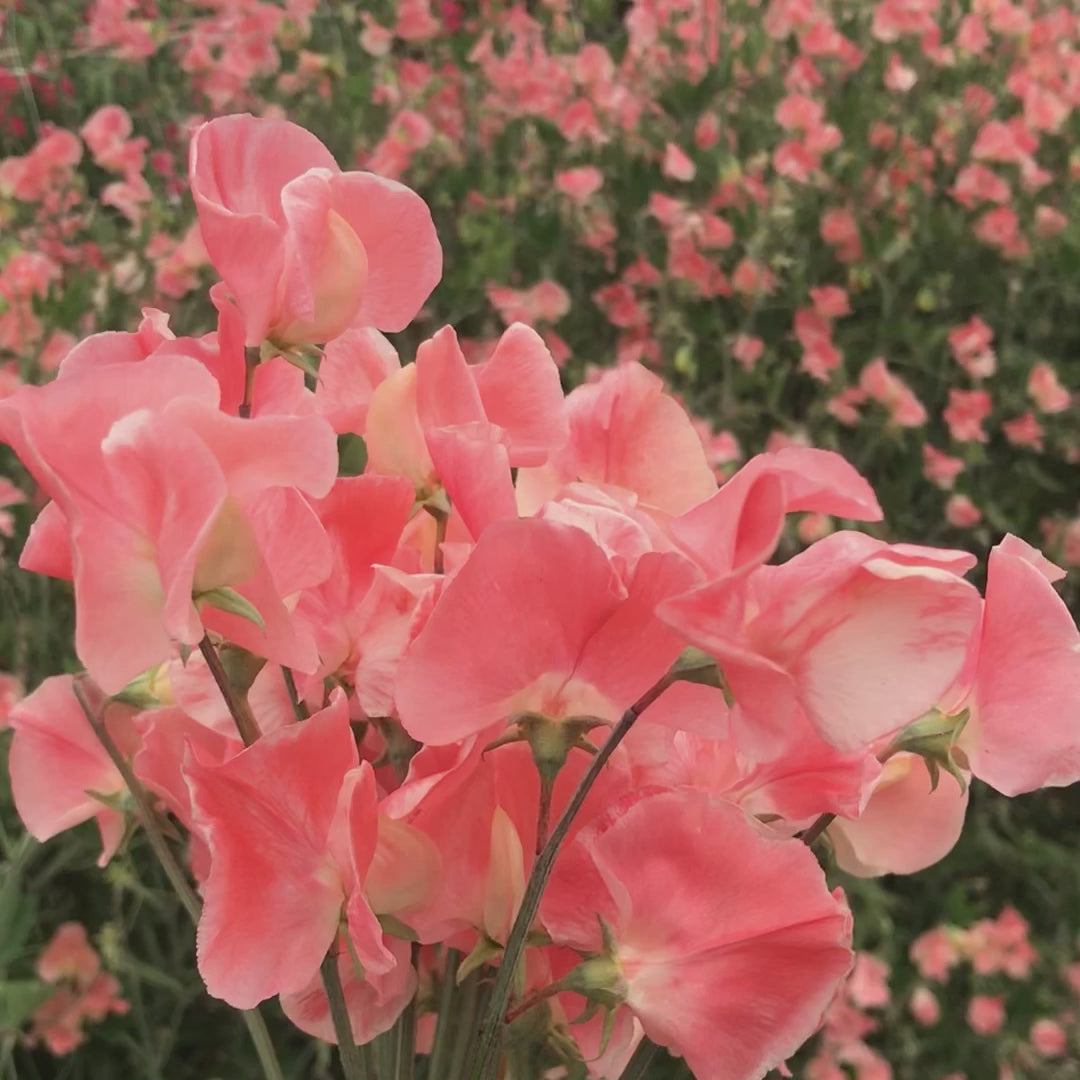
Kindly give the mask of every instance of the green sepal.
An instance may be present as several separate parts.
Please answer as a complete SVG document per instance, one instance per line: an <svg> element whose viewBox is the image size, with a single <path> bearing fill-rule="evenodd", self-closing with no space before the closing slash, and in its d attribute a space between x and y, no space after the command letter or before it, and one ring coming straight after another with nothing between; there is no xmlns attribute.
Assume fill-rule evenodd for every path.
<svg viewBox="0 0 1080 1080"><path fill-rule="evenodd" d="M456 978L457 984L461 984L467 976L493 960L503 952L503 946L484 935L459 965Z"/></svg>
<svg viewBox="0 0 1080 1080"><path fill-rule="evenodd" d="M204 604L225 612L239 616L251 622L265 633L265 623L257 608L248 600L231 587L222 586L192 595L196 605Z"/></svg>
<svg viewBox="0 0 1080 1080"><path fill-rule="evenodd" d="M964 773L969 767L967 756L956 744L970 717L970 709L965 709L950 717L935 708L901 731L893 741L886 756L899 752L913 753L923 758L930 776L932 792L936 790L940 782L941 773L945 772L955 779L963 794L967 789L967 780Z"/></svg>
<svg viewBox="0 0 1080 1080"><path fill-rule="evenodd" d="M383 914L376 916L383 931L393 937L416 943L419 939L417 932L404 922L389 914Z"/></svg>
<svg viewBox="0 0 1080 1080"><path fill-rule="evenodd" d="M264 657L258 657L241 647L224 641L218 648L218 653L231 685L244 693L249 690L267 662Z"/></svg>

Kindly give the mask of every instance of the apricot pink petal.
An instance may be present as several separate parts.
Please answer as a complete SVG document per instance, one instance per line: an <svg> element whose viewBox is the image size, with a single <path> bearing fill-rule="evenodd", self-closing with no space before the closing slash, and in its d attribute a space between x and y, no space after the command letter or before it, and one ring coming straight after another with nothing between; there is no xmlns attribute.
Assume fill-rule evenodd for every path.
<svg viewBox="0 0 1080 1080"><path fill-rule="evenodd" d="M342 694L332 704L306 721L268 735L220 766L206 766L190 755L184 768L190 787L194 823L210 849L211 864L197 936L199 969L209 993L239 1008L250 1008L275 994L300 992L309 984L335 937L346 897L343 870L335 864L330 851L331 832L346 774L358 765L358 756Z"/></svg>
<svg viewBox="0 0 1080 1080"><path fill-rule="evenodd" d="M952 850L961 834L968 802L968 787L962 789L953 776L943 775L933 792L929 772L923 759L910 753L893 756L887 763L863 812L855 819L838 819L830 828L837 864L848 873L861 877L873 877L888 873L903 874L915 873L939 861Z"/></svg>
<svg viewBox="0 0 1080 1080"><path fill-rule="evenodd" d="M994 547L989 557L985 609L972 703L974 712L960 740L975 775L1005 795L1016 795L1047 786L1065 786L1080 779L1080 637L1071 614L1046 577L1041 567L1011 544Z"/></svg>
<svg viewBox="0 0 1080 1080"><path fill-rule="evenodd" d="M215 765L233 757L242 750L242 744L237 734L226 735L194 719L176 706L142 711L134 721L141 737L141 745L132 762L137 777L189 831L188 861L195 879L204 882L210 870L210 856L205 842L197 830L192 830L191 798L188 782L182 770L187 746L200 763Z"/></svg>
<svg viewBox="0 0 1080 1080"><path fill-rule="evenodd" d="M664 619L693 643L717 656L742 714L769 730L789 722L796 702L822 737L839 750L856 750L914 720L938 702L962 668L980 617L981 601L975 588L950 572L869 544L856 534L836 533L779 567L760 567L744 583L723 580L666 602L660 610Z"/></svg>
<svg viewBox="0 0 1080 1080"><path fill-rule="evenodd" d="M13 707L8 718L14 734L8 761L15 807L31 835L42 842L69 828L97 817L104 845L103 862L114 852L123 831L123 815L90 794L115 795L126 789L122 778L95 734L73 693L73 676L53 676ZM122 706L111 706L106 717L111 731L126 751L134 749L134 733L130 729L130 711Z"/></svg>
<svg viewBox="0 0 1080 1080"><path fill-rule="evenodd" d="M613 928L617 958L627 985L626 1001L652 1039L683 1057L700 1080L756 1080L785 1060L813 1033L850 967L851 916L840 894L831 895L815 858L800 842L772 835L737 807L697 791L653 789L627 796L581 832L556 865L540 915L554 942L588 950L599 945L594 912L598 910Z"/></svg>
<svg viewBox="0 0 1080 1080"><path fill-rule="evenodd" d="M549 453L565 444L569 435L565 404L557 366L543 340L532 328L515 322L501 336L493 354L487 362L471 369L487 419L506 434L510 464L514 468L541 465L547 460Z"/></svg>
<svg viewBox="0 0 1080 1080"><path fill-rule="evenodd" d="M883 519L883 512L870 485L845 458L835 452L807 447L787 447L773 453L756 455L732 479L744 484L761 472L774 472L784 479L787 512L814 512L859 521L877 521Z"/></svg>
<svg viewBox="0 0 1080 1080"><path fill-rule="evenodd" d="M339 478L326 496L313 504L331 545L336 576L331 588L339 592L345 590L356 602L361 598L374 577L374 563L391 563L414 504L414 490L405 478L394 476L363 475Z"/></svg>
<svg viewBox="0 0 1080 1080"><path fill-rule="evenodd" d="M367 255L368 275L359 310L352 325L373 326L382 331L397 332L406 329L442 277L442 252L430 211L423 199L409 188L395 181L366 172L347 172L336 175L330 180L333 208L355 232Z"/></svg>
<svg viewBox="0 0 1080 1080"><path fill-rule="evenodd" d="M388 376L401 367L396 350L380 332L370 327L350 329L326 344L319 366L319 376L315 391L315 409L328 420L338 434L350 432L363 436L365 432L368 409L374 389Z"/></svg>
<svg viewBox="0 0 1080 1080"><path fill-rule="evenodd" d="M358 974L345 942L338 953L338 967L355 1041L362 1045L391 1028L415 993L417 976L410 960L411 946L406 940L391 940L388 947L393 955L394 965L382 975ZM300 1030L334 1045L337 1041L327 999L320 977L317 972L305 987L297 992L281 995L281 1006L286 1015Z"/></svg>
<svg viewBox="0 0 1080 1080"><path fill-rule="evenodd" d="M663 676L684 649L686 641L656 616L656 609L665 598L684 592L699 580L699 573L694 565L675 553L647 552L638 561L625 598L584 645L574 669L575 677L593 686L621 709L628 707ZM694 711L685 718L687 723L696 723L700 698L694 698ZM665 724L679 727L679 718L670 711L665 715Z"/></svg>
<svg viewBox="0 0 1080 1080"><path fill-rule="evenodd" d="M715 576L743 572L762 564L771 557L782 533L787 506L785 484L775 473L761 472L746 482L738 482L738 473L716 493L669 523L668 530L675 543Z"/></svg>
<svg viewBox="0 0 1080 1080"><path fill-rule="evenodd" d="M447 325L417 348L415 365L416 373L417 413L425 433L433 430L484 421L486 417L480 394L453 328Z"/></svg>
<svg viewBox="0 0 1080 1080"><path fill-rule="evenodd" d="M70 525L63 511L55 501L50 501L40 511L31 528L19 559L19 568L36 573L71 581L73 575Z"/></svg>
<svg viewBox="0 0 1080 1080"><path fill-rule="evenodd" d="M105 508L100 467L101 445L116 421L141 409L156 413L178 401L191 399L214 411L219 403L219 386L209 371L191 357L179 357L166 360L151 357L142 363L89 370L40 386L25 386L0 402L0 442L9 443L43 490L70 516L74 499Z"/></svg>
<svg viewBox="0 0 1080 1080"><path fill-rule="evenodd" d="M322 169L314 169L289 182L281 191L281 204L286 223L283 239L284 262L277 288L276 312L269 334L277 340L288 342L326 341L344 332L358 312L368 277L368 256L358 237L332 206L332 182L336 173Z"/></svg>
<svg viewBox="0 0 1080 1080"><path fill-rule="evenodd" d="M517 509L508 453L497 429L482 421L426 432L427 443L436 471L452 505L471 536L477 539L493 522L517 518Z"/></svg>
<svg viewBox="0 0 1080 1080"><path fill-rule="evenodd" d="M168 411L193 431L211 449L228 478L230 495L242 497L274 487L295 487L314 497L326 496L336 479L338 462L335 435L329 424L320 417L268 415L245 419L179 400Z"/></svg>
<svg viewBox="0 0 1080 1080"><path fill-rule="evenodd" d="M782 660L799 685L800 698L819 734L840 750L854 750L915 720L941 698L963 665L971 638L977 627L981 604L976 589L947 572L927 567L908 567L879 557L864 564L840 592L820 596L819 604L803 623ZM780 630L762 625L758 630L764 638Z"/></svg>
<svg viewBox="0 0 1080 1080"><path fill-rule="evenodd" d="M609 616L621 598L621 589L601 549L580 529L533 519L496 522L480 538L472 555L444 591L431 616L398 669L396 696L400 719L408 732L423 743L446 744L479 732L506 718L515 696L545 676L564 681L570 678L583 647Z"/></svg>
<svg viewBox="0 0 1080 1080"><path fill-rule="evenodd" d="M332 155L313 134L290 122L237 115L214 119L197 130L191 142L189 167L190 185L198 214L201 235L210 259L236 299L245 317L248 344L259 344L274 321L279 282L284 266L283 235L287 227L280 194L287 184L314 168L339 172Z"/></svg>
<svg viewBox="0 0 1080 1080"><path fill-rule="evenodd" d="M675 516L714 494L717 481L708 463L701 441L684 409L664 391L663 380L637 363L628 363L604 374L598 381L575 388L565 399L570 431L568 444L553 456L550 466L561 481L581 480L600 486L616 486L635 494L642 504ZM544 501L539 494L548 478L525 470L518 476L525 503Z"/></svg>

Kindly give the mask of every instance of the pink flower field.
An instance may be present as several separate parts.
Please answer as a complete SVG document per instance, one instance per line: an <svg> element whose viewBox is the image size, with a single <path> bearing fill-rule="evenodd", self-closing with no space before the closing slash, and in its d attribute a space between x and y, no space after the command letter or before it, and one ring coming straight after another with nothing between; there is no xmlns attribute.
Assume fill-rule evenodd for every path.
<svg viewBox="0 0 1080 1080"><path fill-rule="evenodd" d="M1080 10L1048 0L66 0L11 0L0 7L0 747L0 1080L206 1080L1078 1080L1080 1076L1080 589Z"/></svg>

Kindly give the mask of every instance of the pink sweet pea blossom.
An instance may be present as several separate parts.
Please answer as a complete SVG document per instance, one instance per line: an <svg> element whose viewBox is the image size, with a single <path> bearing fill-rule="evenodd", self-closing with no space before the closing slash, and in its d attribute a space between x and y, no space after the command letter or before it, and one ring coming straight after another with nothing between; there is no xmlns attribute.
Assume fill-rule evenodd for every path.
<svg viewBox="0 0 1080 1080"><path fill-rule="evenodd" d="M977 660L971 688L959 705L970 709L970 718L959 739L975 775L1006 795L1015 795L1042 787L1069 785L1080 777L1080 630L1051 584L1065 574L1022 540L1010 535L990 552L985 603Z"/></svg>
<svg viewBox="0 0 1080 1080"><path fill-rule="evenodd" d="M660 614L693 643L715 655L738 708L732 717L740 722L732 737L746 746L772 750L797 727L809 724L824 740L840 750L855 750L912 722L934 705L959 675L978 624L981 602L977 591L956 574L969 568L972 560L965 555L903 545L893 547L852 532L836 532L780 566L761 566L748 575L732 575L664 603Z"/></svg>
<svg viewBox="0 0 1080 1080"><path fill-rule="evenodd" d="M1040 1056L1046 1058L1055 1058L1063 1056L1067 1050L1068 1036L1062 1025L1053 1019L1042 1018L1033 1022L1030 1032L1030 1040L1033 1047Z"/></svg>
<svg viewBox="0 0 1080 1080"><path fill-rule="evenodd" d="M1047 362L1039 362L1032 366L1027 385L1027 392L1042 412L1049 413L1057 413L1065 411L1071 403L1071 393L1061 384L1053 367Z"/></svg>
<svg viewBox="0 0 1080 1080"><path fill-rule="evenodd" d="M952 849L961 834L969 795L950 777L944 776L932 792L929 771L920 757L905 753L895 755L886 763L861 814L853 820L838 819L829 829L839 867L856 876L868 877L889 873L914 873L938 862Z"/></svg>
<svg viewBox="0 0 1080 1080"><path fill-rule="evenodd" d="M314 644L296 632L283 599L321 580L329 570L326 537L300 491L316 496L326 494L336 472L337 456L332 430L320 418L266 415L250 419L227 416L218 409L219 385L205 367L188 357L159 355L145 361L74 370L43 387L27 387L0 403L0 438L11 443L54 503L49 521L55 532L68 531L77 604L76 647L87 669L104 690L113 694L142 671L169 658L173 640L195 646L209 626L248 648L305 671L315 668ZM262 627L235 614L195 606L199 594L222 587L239 589L260 614Z"/></svg>
<svg viewBox="0 0 1080 1080"><path fill-rule="evenodd" d="M976 995L969 1002L966 1014L967 1021L972 1030L977 1034L984 1035L993 1035L1000 1031L1004 1024L1006 1015L1005 1011L1004 996Z"/></svg>
<svg viewBox="0 0 1080 1080"><path fill-rule="evenodd" d="M38 977L55 988L53 995L36 1009L31 1018L30 1042L43 1043L52 1054L59 1056L70 1053L84 1042L86 1021L102 1021L109 1014L124 1015L129 1009L129 1003L120 996L120 986L114 976L102 970L100 958L88 941L85 928L81 923L69 922L61 925L39 955L35 966Z"/></svg>
<svg viewBox="0 0 1080 1080"><path fill-rule="evenodd" d="M971 441L986 442L988 437L983 427L983 423L992 411L993 405L990 394L983 390L967 391L953 389L949 390L949 403L942 415L948 426L952 438L959 442Z"/></svg>
<svg viewBox="0 0 1080 1080"><path fill-rule="evenodd" d="M683 1057L700 1080L753 1080L781 1063L813 1032L851 965L849 913L839 893L831 896L817 863L802 844L769 834L739 809L699 792L654 790L626 797L586 828L559 858L540 914L553 941L586 952L597 952L601 944L596 912L607 922L614 942L614 990L654 1041Z"/></svg>
<svg viewBox="0 0 1080 1080"><path fill-rule="evenodd" d="M689 562L672 553L645 553L639 559L628 587L622 584L602 548L581 528L533 519L498 522L486 530L467 562L452 580L398 670L396 698L401 722L413 737L436 746L454 742L525 713L539 713L554 719L587 716L614 723L622 712L664 674L680 653L684 642L656 618L655 609L660 600L689 586L698 576Z"/></svg>
<svg viewBox="0 0 1080 1080"><path fill-rule="evenodd" d="M605 373L595 382L579 386L566 397L570 439L553 453L547 467L519 471L516 496L522 512L530 512L557 493L563 484L578 480L631 493L644 506L664 514L677 514L708 498L716 489L716 480L689 415L664 391L661 379L638 364L629 364Z"/></svg>
<svg viewBox="0 0 1080 1080"><path fill-rule="evenodd" d="M920 985L913 990L908 1003L908 1008L916 1022L922 1026L929 1027L937 1023L941 1015L940 1005L932 990L925 986Z"/></svg>
<svg viewBox="0 0 1080 1080"><path fill-rule="evenodd" d="M267 337L284 344L327 341L354 324L395 331L407 326L441 276L441 252L427 206L414 192L396 182L369 173L341 171L327 149L312 134L288 122L237 115L212 120L197 131L191 143L190 178L204 242L211 259L244 314L247 345L258 345Z"/></svg>
<svg viewBox="0 0 1080 1080"><path fill-rule="evenodd" d="M98 864L105 865L116 851L124 834L124 814L107 801L126 792L125 782L91 727L73 691L73 676L56 676L46 679L35 691L16 704L8 716L14 735L8 761L15 807L30 833L41 842L85 821L95 819L102 838L102 853ZM111 703L105 711L105 724L114 741L128 754L137 747L139 741L131 722L132 708ZM93 707L101 704L101 694L84 682L84 689Z"/></svg>
<svg viewBox="0 0 1080 1080"><path fill-rule="evenodd" d="M185 765L195 822L209 849L211 862L198 934L199 969L210 993L239 1008L250 1008L272 995L304 992L336 937L343 914L352 948L366 970L377 976L391 970L398 962L383 942L381 931L362 887L375 849L377 826L375 779L368 764L360 764L349 724L345 695L339 692L328 707L304 722L265 736L225 764L205 766L192 754Z"/></svg>

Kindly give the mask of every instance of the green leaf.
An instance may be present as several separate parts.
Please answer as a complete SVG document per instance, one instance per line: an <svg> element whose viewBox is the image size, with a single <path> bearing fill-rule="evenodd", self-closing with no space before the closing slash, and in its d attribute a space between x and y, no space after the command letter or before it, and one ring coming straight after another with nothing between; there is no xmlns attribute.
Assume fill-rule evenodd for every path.
<svg viewBox="0 0 1080 1080"><path fill-rule="evenodd" d="M219 610L239 616L253 623L265 633L265 625L262 617L253 604L235 590L227 586L223 586L194 594L196 604L206 604Z"/></svg>
<svg viewBox="0 0 1080 1080"><path fill-rule="evenodd" d="M35 980L21 980L0 983L0 1031L17 1031L37 1008L55 994L55 987Z"/></svg>

